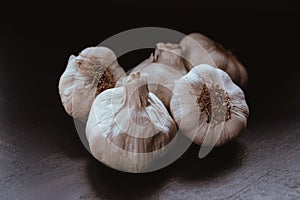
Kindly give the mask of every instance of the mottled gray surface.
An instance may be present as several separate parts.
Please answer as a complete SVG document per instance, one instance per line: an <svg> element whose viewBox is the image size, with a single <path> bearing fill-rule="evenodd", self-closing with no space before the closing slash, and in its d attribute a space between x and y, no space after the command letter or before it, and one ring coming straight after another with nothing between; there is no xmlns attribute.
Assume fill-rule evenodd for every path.
<svg viewBox="0 0 300 200"><path fill-rule="evenodd" d="M248 128L244 135L237 140L223 147L215 149L209 156L201 160L197 158L199 147L193 146L177 161L170 166L157 172L146 174L128 174L119 172L109 168L96 161L84 148L77 136L72 121L67 119L63 112L57 117L52 117L41 119L35 115L23 120L16 109L9 113L5 112L10 103L4 99L0 99L1 111L0 117L1 121L0 128L0 189L1 199L150 199L220 199L224 198L233 199L300 199L300 193L300 114L294 111L281 112L281 116L274 116L269 119L250 119Z"/></svg>

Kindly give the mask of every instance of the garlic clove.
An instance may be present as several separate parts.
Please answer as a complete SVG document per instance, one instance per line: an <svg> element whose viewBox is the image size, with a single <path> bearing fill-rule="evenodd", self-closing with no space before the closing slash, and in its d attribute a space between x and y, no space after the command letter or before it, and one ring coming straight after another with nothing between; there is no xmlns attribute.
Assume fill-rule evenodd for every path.
<svg viewBox="0 0 300 200"><path fill-rule="evenodd" d="M172 100L171 98L170 109L172 114L178 126L183 132L183 133L197 144L210 147L222 145L239 136L246 126L249 111L243 91L236 85L232 81L228 74L221 70L205 64L202 64L195 67L186 75L175 82Z"/></svg>
<svg viewBox="0 0 300 200"><path fill-rule="evenodd" d="M105 47L92 47L84 49L76 58L74 55L70 56L66 69L62 75L59 82L59 92L64 108L68 114L84 122L87 121L88 115L92 104L96 96L105 90L114 87L116 82L122 77L125 76L125 72L119 64L118 64L116 55L109 49Z"/></svg>
<svg viewBox="0 0 300 200"><path fill-rule="evenodd" d="M94 157L105 164L111 167L122 171L133 172L143 172L149 170L149 166L164 155L165 155L169 148L172 140L175 136L177 131L176 125L163 104L153 93L149 92L146 77L142 74L136 72L130 74L127 78L123 87L118 87L107 90L97 96L92 106L86 128L86 133L91 151Z"/></svg>
<svg viewBox="0 0 300 200"><path fill-rule="evenodd" d="M233 54L225 49L219 44L215 42L207 37L199 33L193 33L186 36L181 40L180 44L183 49L183 55L185 59L185 65L189 71L195 66L201 64L208 64L216 67L221 69L225 71L230 75L231 79L241 87L245 87L247 83L248 79L247 72L245 68L237 59Z"/></svg>

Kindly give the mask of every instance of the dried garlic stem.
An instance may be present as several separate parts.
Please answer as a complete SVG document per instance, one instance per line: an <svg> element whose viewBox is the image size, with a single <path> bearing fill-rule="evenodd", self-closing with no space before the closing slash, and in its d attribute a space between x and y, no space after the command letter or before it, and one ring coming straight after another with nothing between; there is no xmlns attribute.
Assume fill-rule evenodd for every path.
<svg viewBox="0 0 300 200"><path fill-rule="evenodd" d="M131 107L133 106L139 108L147 107L149 104L148 100L149 92L147 82L145 77L141 77L139 72L134 72L133 74L132 72L128 78L127 83L125 86L126 93L126 97L125 104L130 106Z"/></svg>
<svg viewBox="0 0 300 200"><path fill-rule="evenodd" d="M186 68L184 66L182 57L182 50L181 46L177 44L167 43L158 43L157 46L157 48L155 52L154 61L171 67L173 68L182 74L186 74L187 72Z"/></svg>

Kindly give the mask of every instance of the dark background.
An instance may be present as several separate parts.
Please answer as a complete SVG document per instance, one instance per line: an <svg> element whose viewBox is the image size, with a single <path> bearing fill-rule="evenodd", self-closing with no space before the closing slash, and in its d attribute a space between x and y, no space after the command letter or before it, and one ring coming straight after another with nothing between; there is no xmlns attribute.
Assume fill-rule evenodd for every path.
<svg viewBox="0 0 300 200"><path fill-rule="evenodd" d="M299 79L300 7L293 1L276 2L242 1L202 1L167 1L162 2L146 1L129 1L116 3L102 2L51 4L43 2L33 4L25 3L13 3L1 6L0 19L0 195L7 198L54 198L58 199L91 198L168 198L173 199L190 198L252 198L256 197L293 198L300 198L299 151L300 110ZM69 55L76 54L88 46L95 46L107 38L122 31L143 26L151 26L169 28L186 34L197 31L205 34L233 52L247 68L249 76L249 83L245 91L250 110L247 132L236 141L215 150L205 159L200 160L196 158L199 147L193 145L183 157L165 169L148 174L125 174L106 167L92 158L84 148L78 137L72 120L64 111L58 95L58 80L65 68ZM121 65L128 69L148 57L149 49L126 54L119 59Z"/></svg>

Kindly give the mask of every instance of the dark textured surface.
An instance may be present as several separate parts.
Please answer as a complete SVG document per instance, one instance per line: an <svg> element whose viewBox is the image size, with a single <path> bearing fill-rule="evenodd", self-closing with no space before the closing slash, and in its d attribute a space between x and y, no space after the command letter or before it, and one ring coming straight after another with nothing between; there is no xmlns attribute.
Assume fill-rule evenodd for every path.
<svg viewBox="0 0 300 200"><path fill-rule="evenodd" d="M76 4L76 6L39 5L39 10L27 5L28 9L18 6L10 5L1 13L0 46L0 199L192 199L254 199L258 198L275 199L300 199L300 124L299 58L300 32L294 28L299 22L299 8L290 2L284 5L275 3L271 6L266 3L259 6L247 4L236 8L230 4L218 4L213 1L204 5L205 11L199 12L199 6L168 1L160 8L149 2L138 6L137 3L116 5L104 4ZM194 145L178 160L168 167L156 172L145 174L128 174L119 172L104 166L93 158L85 149L78 136L72 119L66 115L61 105L57 89L58 79L63 71L69 54L74 54L87 46L96 45L107 37L127 29L141 26L160 26L175 29L184 33L195 31L203 32L233 51L247 67L250 78L246 93L251 113L247 130L238 140L214 150L204 159L197 159L199 147ZM128 69L145 57L150 52L143 51L128 54L120 59L120 63ZM175 10L173 14L165 15L165 8ZM110 18L113 14L120 17Z"/></svg>

